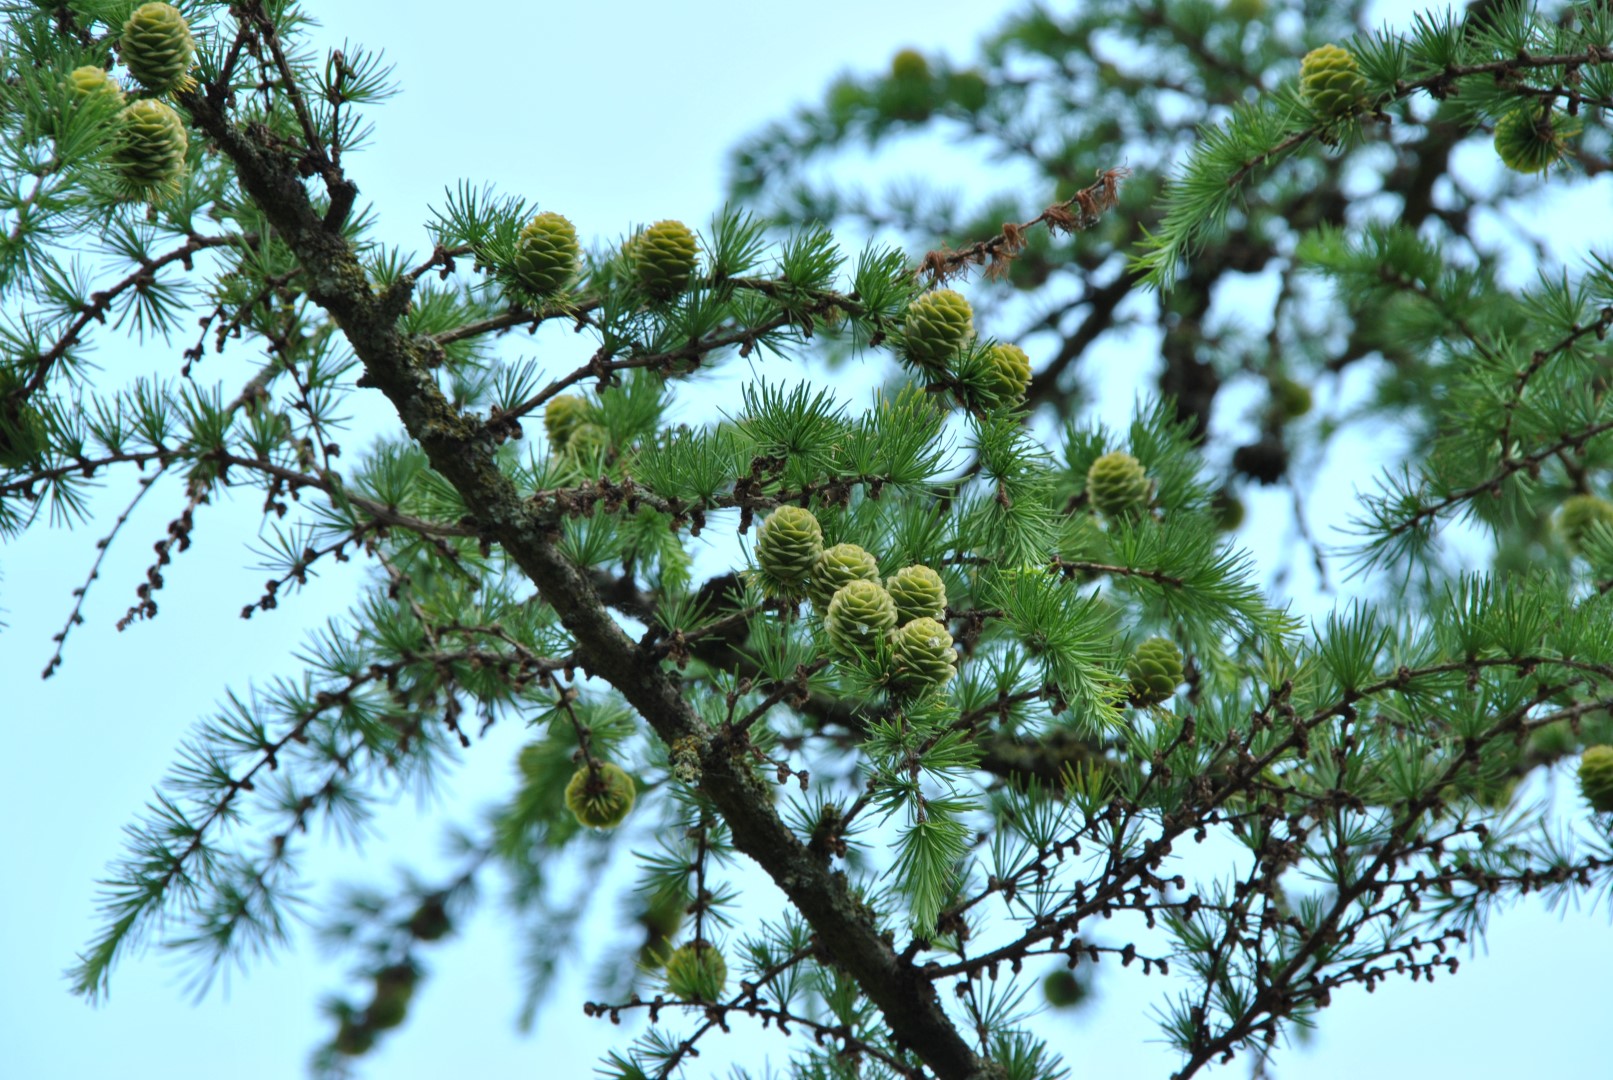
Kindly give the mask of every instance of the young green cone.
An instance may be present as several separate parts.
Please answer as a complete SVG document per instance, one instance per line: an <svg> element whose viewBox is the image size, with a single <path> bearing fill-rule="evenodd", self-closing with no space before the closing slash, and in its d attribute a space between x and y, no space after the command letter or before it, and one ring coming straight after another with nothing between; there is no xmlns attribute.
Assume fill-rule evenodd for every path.
<svg viewBox="0 0 1613 1080"><path fill-rule="evenodd" d="M915 564L899 570L886 581L886 588L895 603L899 625L924 617L938 620L944 618L947 602L945 586L941 576L929 567Z"/></svg>
<svg viewBox="0 0 1613 1080"><path fill-rule="evenodd" d="M930 617L920 617L904 623L892 636L892 654L897 666L897 682L904 687L917 688L944 685L956 674L957 656L950 633L942 623Z"/></svg>
<svg viewBox="0 0 1613 1080"><path fill-rule="evenodd" d="M1222 531L1236 531L1242 524L1246 515L1245 505L1236 492L1229 487L1222 487L1211 496L1210 511L1217 528Z"/></svg>
<svg viewBox="0 0 1613 1080"><path fill-rule="evenodd" d="M1302 97L1325 119L1339 119L1361 110L1365 103L1366 80L1360 73L1356 58L1348 50L1328 43L1311 51L1302 59L1300 74L1300 89Z"/></svg>
<svg viewBox="0 0 1613 1080"><path fill-rule="evenodd" d="M1028 356L1020 347L1007 343L1000 343L991 347L986 354L987 362L979 391L986 404L991 407L1015 406L1023 401L1031 380L1032 371Z"/></svg>
<svg viewBox="0 0 1613 1080"><path fill-rule="evenodd" d="M1065 1009L1077 1006L1087 997L1087 988L1067 969L1059 969L1046 976L1042 985L1044 995L1049 1004L1055 1008Z"/></svg>
<svg viewBox="0 0 1613 1080"><path fill-rule="evenodd" d="M81 102L89 100L104 100L119 107L125 103L122 89L115 79L104 69L96 65L86 65L77 68L70 72L66 81L75 98Z"/></svg>
<svg viewBox="0 0 1613 1080"><path fill-rule="evenodd" d="M563 451L578 428L590 422L594 411L585 399L576 395L562 395L549 400L544 411L544 426L552 448L557 451Z"/></svg>
<svg viewBox="0 0 1613 1080"><path fill-rule="evenodd" d="M667 988L676 997L691 1001L714 1002L722 995L727 980L727 965L721 953L714 945L698 940L675 949L666 960L664 971Z"/></svg>
<svg viewBox="0 0 1613 1080"><path fill-rule="evenodd" d="M926 293L913 301L907 310L904 328L904 347L907 358L917 366L935 371L945 371L949 361L973 338L972 308L964 297L949 288Z"/></svg>
<svg viewBox="0 0 1613 1080"><path fill-rule="evenodd" d="M48 433L43 416L29 405L24 404L11 409L0 409L0 468L20 470L30 468L36 464L48 445Z"/></svg>
<svg viewBox="0 0 1613 1080"><path fill-rule="evenodd" d="M922 122L932 114L934 106L934 79L928 62L922 54L912 49L904 49L896 54L892 60L889 80L880 95L882 110L894 117L913 122Z"/></svg>
<svg viewBox="0 0 1613 1080"><path fill-rule="evenodd" d="M611 445L610 435L606 428L599 424L591 422L584 422L573 429L564 446L563 453L580 463L593 464L599 461L610 449Z"/></svg>
<svg viewBox="0 0 1613 1080"><path fill-rule="evenodd" d="M891 64L891 77L900 80L921 81L931 78L931 71L927 60L923 54L913 49L902 49L893 56Z"/></svg>
<svg viewBox="0 0 1613 1080"><path fill-rule="evenodd" d="M822 619L830 644L841 654L849 657L861 652L868 652L896 625L897 617L894 603L888 592L877 582L859 579L850 582L835 592Z"/></svg>
<svg viewBox="0 0 1613 1080"><path fill-rule="evenodd" d="M184 175L189 136L178 114L164 102L152 99L134 101L119 114L119 129L109 159L124 191L129 197L157 201L177 192Z"/></svg>
<svg viewBox="0 0 1613 1080"><path fill-rule="evenodd" d="M1613 746L1601 745L1587 748L1582 755L1578 771L1578 777L1581 793L1594 810L1601 813L1613 813Z"/></svg>
<svg viewBox="0 0 1613 1080"><path fill-rule="evenodd" d="M630 252L636 276L644 290L653 298L665 300L677 295L686 288L697 266L697 243L694 234L679 220L662 220L648 227L631 241Z"/></svg>
<svg viewBox="0 0 1613 1080"><path fill-rule="evenodd" d="M1157 705L1174 695L1184 676L1182 655L1173 641L1156 636L1141 643L1127 663L1126 672L1130 681L1130 702L1139 706Z"/></svg>
<svg viewBox="0 0 1613 1080"><path fill-rule="evenodd" d="M146 89L156 94L166 94L191 88L195 82L188 76L196 48L187 22L178 9L167 3L144 3L133 11L124 25L119 42L119 55L132 76Z"/></svg>
<svg viewBox="0 0 1613 1080"><path fill-rule="evenodd" d="M590 828L613 829L622 822L633 807L636 797L636 788L632 777L617 765L607 763L598 767L597 771L591 770L586 764L579 768L568 783L565 790L565 804L581 824Z"/></svg>
<svg viewBox="0 0 1613 1080"><path fill-rule="evenodd" d="M946 96L955 104L967 112L978 112L988 103L990 88L984 77L978 71L972 70L949 73L946 78L945 87Z"/></svg>
<svg viewBox="0 0 1613 1080"><path fill-rule="evenodd" d="M1498 118L1495 127L1494 145L1497 155L1506 166L1514 171L1525 174L1542 172L1563 158L1567 139L1579 133L1580 123L1564 113L1554 111L1544 115L1536 105L1527 105Z"/></svg>
<svg viewBox="0 0 1613 1080"><path fill-rule="evenodd" d="M1272 402L1283 419L1296 419L1309 413L1313 406L1313 395L1309 388L1296 380L1286 377L1279 377L1272 384Z"/></svg>
<svg viewBox="0 0 1613 1080"><path fill-rule="evenodd" d="M1147 509L1151 494L1151 486L1143 466L1134 456L1121 451L1114 451L1101 456L1092 463L1087 474L1087 496L1092 506L1110 520L1139 518Z"/></svg>
<svg viewBox="0 0 1613 1080"><path fill-rule="evenodd" d="M576 270L580 249L575 230L567 218L557 213L544 212L538 214L521 231L511 269L519 285L536 297L546 298L558 292L571 278Z"/></svg>
<svg viewBox="0 0 1613 1080"><path fill-rule="evenodd" d="M864 580L878 584L880 579L877 562L869 552L855 544L843 543L825 549L814 565L808 581L808 595L815 607L821 612L826 608L836 591L854 580Z"/></svg>
<svg viewBox="0 0 1613 1080"><path fill-rule="evenodd" d="M782 506L771 513L759 526L755 550L757 564L763 573L775 583L793 589L804 584L823 552L823 534L816 516L802 507Z"/></svg>
<svg viewBox="0 0 1613 1080"><path fill-rule="evenodd" d="M1559 510L1557 526L1570 550L1578 554L1593 531L1597 526L1613 530L1613 503L1593 495L1579 494L1570 497L1564 501Z"/></svg>

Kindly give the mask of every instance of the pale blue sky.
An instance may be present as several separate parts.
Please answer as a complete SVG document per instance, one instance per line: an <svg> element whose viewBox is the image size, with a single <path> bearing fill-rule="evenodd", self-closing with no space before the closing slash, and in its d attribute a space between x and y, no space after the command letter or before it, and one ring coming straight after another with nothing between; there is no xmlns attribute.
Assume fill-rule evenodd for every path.
<svg viewBox="0 0 1613 1080"><path fill-rule="evenodd" d="M37 679L105 527L34 534L5 548L0 678L7 702L0 784L9 877L0 929L0 1080L291 1078L303 1075L307 1051L329 1033L315 1003L340 984L341 966L324 961L306 933L292 948L193 1005L173 966L155 953L123 964L108 1004L95 1010L68 996L59 974L91 932L93 885L187 728L230 688L296 670L291 657L308 628L345 608L358 570L330 570L276 611L245 623L236 616L262 583L244 543L256 528L258 500L250 494L200 511L195 546L168 568L160 618L119 635L113 629L180 499L172 485L148 497L108 559L59 674L47 683ZM617 236L632 224L672 216L703 223L721 198L724 154L736 139L821 89L842 68L879 69L903 45L964 55L977 33L1018 4L954 0L911 3L823 0L809 7L717 3L461 4L346 0L318 5L327 39L384 47L406 92L374 113L375 148L348 162L365 198L377 203L386 240L424 248L425 207L461 176L521 193L571 217L585 238ZM1368 1065L1380 1080L1460 1073L1478 1077L1591 1072L1601 1060L1613 962L1606 912L1560 920L1531 903L1494 924L1489 950L1432 989L1392 980L1375 994L1341 993L1312 1050L1289 1052L1279 1063L1287 1077L1355 1077ZM629 1033L581 1016L582 972L565 979L531 1037L513 1031L519 976L501 912L489 905L460 938L429 955L435 974L420 992L416 1017L363 1062L361 1074L377 1079L588 1076L600 1051ZM1055 1015L1044 1028L1081 1074L1165 1078L1175 1057L1158 1045L1148 1010L1161 988L1131 971L1107 971L1099 1004L1072 1019ZM503 724L469 754L449 805L456 818L506 792L519 729ZM389 841L366 851L364 873L432 858L444 815L407 804L385 817ZM774 1034L713 1041L690 1075L717 1074L728 1052L783 1061L782 1044ZM114 371L139 363L172 374L177 352L126 349L107 342L98 359ZM305 863L315 887L360 872L353 851L327 850ZM198 375L237 388L252 362L247 352L204 361ZM1275 498L1259 503L1246 537L1269 535L1284 506ZM1122 420L1131 390L1107 385L1103 407ZM879 373L872 364L853 370L844 392ZM592 931L606 931L615 909L605 905ZM759 891L756 906L774 906L777 896Z"/></svg>

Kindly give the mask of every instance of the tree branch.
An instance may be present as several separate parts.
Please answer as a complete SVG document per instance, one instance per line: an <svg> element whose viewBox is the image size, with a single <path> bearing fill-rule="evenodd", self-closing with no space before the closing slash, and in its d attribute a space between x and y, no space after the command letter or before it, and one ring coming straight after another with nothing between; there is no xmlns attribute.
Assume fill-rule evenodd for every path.
<svg viewBox="0 0 1613 1080"><path fill-rule="evenodd" d="M704 790L728 822L736 846L762 866L821 937L832 961L851 974L881 1011L899 1043L911 1048L944 1080L986 1080L990 1073L949 1019L932 984L908 961L899 957L839 876L813 856L773 810L770 790L752 773L741 748L716 737L681 694L677 680L648 657L608 614L586 576L561 555L550 533L537 525L521 493L494 463L492 443L445 398L431 374L432 345L404 335L374 295L354 250L343 237L323 227L290 160L272 145L264 131L239 128L208 98L192 91L181 96L196 122L235 164L242 185L305 267L309 297L334 316L365 368L364 384L379 388L391 401L410 435L419 442L434 467L455 487L477 519L535 585L578 643L584 669L612 684L667 744L693 736L699 745Z"/></svg>

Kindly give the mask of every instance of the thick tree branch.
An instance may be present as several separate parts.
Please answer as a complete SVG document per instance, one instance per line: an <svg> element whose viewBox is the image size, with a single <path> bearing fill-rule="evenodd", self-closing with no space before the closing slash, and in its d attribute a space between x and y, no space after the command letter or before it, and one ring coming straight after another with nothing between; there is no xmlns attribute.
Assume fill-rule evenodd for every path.
<svg viewBox="0 0 1613 1080"><path fill-rule="evenodd" d="M932 984L908 961L899 957L839 876L814 857L773 811L770 791L752 772L742 748L713 733L681 695L677 679L651 660L608 614L585 574L562 557L553 534L538 525L523 495L494 464L492 443L445 398L431 375L434 343L405 336L372 291L357 256L345 238L324 228L297 175L296 164L275 148L266 131L237 128L207 96L195 91L182 96L195 121L235 164L241 183L303 265L310 297L336 319L366 370L362 383L379 388L392 402L411 437L418 441L434 467L457 489L489 538L498 542L530 578L577 641L584 669L612 684L668 744L693 736L700 745L704 790L729 823L735 846L760 864L813 927L830 959L852 975L881 1011L899 1043L917 1053L942 1080L986 1080L992 1070L975 1055L946 1014Z"/></svg>

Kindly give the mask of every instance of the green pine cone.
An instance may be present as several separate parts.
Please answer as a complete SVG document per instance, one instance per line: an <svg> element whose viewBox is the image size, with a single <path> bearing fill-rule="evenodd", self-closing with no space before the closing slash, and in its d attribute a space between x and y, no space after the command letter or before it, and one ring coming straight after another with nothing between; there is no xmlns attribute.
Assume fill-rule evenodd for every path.
<svg viewBox="0 0 1613 1080"><path fill-rule="evenodd" d="M928 292L914 300L907 310L904 328L904 345L907 359L918 367L944 372L949 362L973 337L972 308L964 297L949 288Z"/></svg>
<svg viewBox="0 0 1613 1080"><path fill-rule="evenodd" d="M676 997L691 1001L714 1002L723 994L727 977L727 966L722 954L714 945L701 941L696 941L675 949L665 961L665 977L668 990Z"/></svg>
<svg viewBox="0 0 1613 1080"><path fill-rule="evenodd" d="M1587 748L1583 753L1578 770L1578 777L1581 793L1594 810L1601 813L1613 813L1613 746L1600 745Z"/></svg>
<svg viewBox="0 0 1613 1080"><path fill-rule="evenodd" d="M972 70L949 74L946 81L946 96L961 109L971 113L978 112L987 104L989 97L989 87L985 79L979 72Z"/></svg>
<svg viewBox="0 0 1613 1080"><path fill-rule="evenodd" d="M758 529L755 551L757 564L763 573L776 582L788 586L799 586L806 581L824 550L822 529L815 515L807 509L795 506L781 506L765 518Z"/></svg>
<svg viewBox="0 0 1613 1080"><path fill-rule="evenodd" d="M365 1013L365 1020L368 1026L376 1030L387 1030L399 1026L407 1017L408 1010L419 976L419 970L411 963L407 962L388 966L376 974L374 993Z"/></svg>
<svg viewBox="0 0 1613 1080"><path fill-rule="evenodd" d="M1557 721L1534 730L1527 741L1527 753L1530 760L1551 762L1572 753L1578 748L1579 738L1567 721Z"/></svg>
<svg viewBox="0 0 1613 1080"><path fill-rule="evenodd" d="M944 583L939 574L927 566L916 564L898 570L884 585L895 603L899 624L905 624L915 619L928 618L939 620L944 618L947 604L947 596Z"/></svg>
<svg viewBox="0 0 1613 1080"><path fill-rule="evenodd" d="M1016 406L1022 403L1031 380L1031 366L1027 354L1015 344L1000 343L991 347L985 356L988 362L979 392L987 405L993 407Z"/></svg>
<svg viewBox="0 0 1613 1080"><path fill-rule="evenodd" d="M185 127L177 112L165 103L154 99L134 101L120 113L119 131L108 159L128 197L157 201L177 192L185 171L188 137Z"/></svg>
<svg viewBox="0 0 1613 1080"><path fill-rule="evenodd" d="M186 20L176 7L166 3L152 2L137 7L125 23L119 43L120 57L134 78L146 89L157 94L166 94L191 88L195 82L188 76L196 48Z"/></svg>
<svg viewBox="0 0 1613 1080"><path fill-rule="evenodd" d="M930 68L924 54L912 49L904 49L894 54L891 65L891 77L895 79L913 81L928 80L931 76Z"/></svg>
<svg viewBox="0 0 1613 1080"><path fill-rule="evenodd" d="M576 271L580 249L575 229L568 219L558 213L544 212L538 214L522 229L511 268L518 284L536 297L547 298L558 292L571 278Z"/></svg>
<svg viewBox="0 0 1613 1080"><path fill-rule="evenodd" d="M872 651L878 641L896 626L897 618L895 604L887 591L878 582L858 579L850 582L834 593L823 619L829 641L836 651L847 657Z"/></svg>
<svg viewBox="0 0 1613 1080"><path fill-rule="evenodd" d="M1043 993L1048 1003L1055 1008L1071 1008L1080 1004L1087 996L1087 988L1067 969L1059 969L1046 976L1043 982Z"/></svg>
<svg viewBox="0 0 1613 1080"><path fill-rule="evenodd" d="M666 300L682 292L687 286L697 266L697 243L694 234L679 220L663 220L651 225L635 237L631 244L630 253L636 276L642 288L654 299Z"/></svg>
<svg viewBox="0 0 1613 1080"><path fill-rule="evenodd" d="M86 65L75 69L67 76L67 84L75 99L81 102L89 100L103 100L120 108L124 105L124 96L120 84L104 69L95 65Z"/></svg>
<svg viewBox="0 0 1613 1080"><path fill-rule="evenodd" d="M1108 519L1133 519L1141 517L1147 510L1152 492L1144 467L1134 456L1121 451L1114 451L1101 456L1092 463L1087 474L1086 491L1090 504Z"/></svg>
<svg viewBox="0 0 1613 1080"><path fill-rule="evenodd" d="M1210 511L1218 529L1225 532L1236 531L1242 524L1246 515L1246 508L1240 497L1229 487L1222 487L1211 496Z"/></svg>
<svg viewBox="0 0 1613 1080"><path fill-rule="evenodd" d="M1360 74L1356 58L1347 50L1329 43L1311 51L1302 60L1300 74L1300 94L1319 115L1326 119L1339 119L1361 110L1365 106L1366 79Z"/></svg>
<svg viewBox="0 0 1613 1080"><path fill-rule="evenodd" d="M30 469L36 464L48 446L49 439L47 427L41 412L28 405L24 404L0 413L0 467L17 470Z"/></svg>
<svg viewBox="0 0 1613 1080"><path fill-rule="evenodd" d="M544 411L544 426L551 445L555 451L562 451L578 428L592 421L593 409L586 399L576 395L562 395L549 400Z"/></svg>
<svg viewBox="0 0 1613 1080"><path fill-rule="evenodd" d="M1126 672L1130 681L1130 702L1139 706L1157 705L1173 696L1183 679L1183 657L1175 643L1166 638L1154 637L1141 643L1127 663Z"/></svg>
<svg viewBox="0 0 1613 1080"><path fill-rule="evenodd" d="M1495 127L1494 147L1498 156L1507 167L1519 173L1532 174L1544 171L1562 159L1568 138L1579 134L1580 123L1563 113L1554 111L1544 116L1537 106L1528 105L1508 113L1497 120Z"/></svg>
<svg viewBox="0 0 1613 1080"><path fill-rule="evenodd" d="M453 930L453 923L444 905L443 894L436 894L426 898L412 914L405 928L415 940L431 942L440 940Z"/></svg>
<svg viewBox="0 0 1613 1080"><path fill-rule="evenodd" d="M857 544L841 543L825 549L813 567L808 583L808 594L814 606L821 612L825 610L836 591L853 580L866 580L877 584L880 580L877 562L873 556Z"/></svg>
<svg viewBox="0 0 1613 1080"><path fill-rule="evenodd" d="M948 630L941 622L929 617L919 617L905 623L892 635L892 653L897 666L897 680L900 685L913 688L945 685L956 673L957 652L952 648L953 640Z"/></svg>
<svg viewBox="0 0 1613 1080"><path fill-rule="evenodd" d="M591 464L599 461L609 450L611 446L610 436L606 428L597 423L587 422L578 425L573 429L564 446L563 453L579 462Z"/></svg>
<svg viewBox="0 0 1613 1080"><path fill-rule="evenodd" d="M377 1034L375 1029L352 1018L343 1018L332 1044L332 1049L338 1054L351 1057L362 1056L373 1048Z"/></svg>
<svg viewBox="0 0 1613 1080"><path fill-rule="evenodd" d="M881 110L891 116L912 122L922 122L932 114L934 106L933 81L931 70L925 57L915 50L907 49L899 52L893 57L890 78L880 94Z"/></svg>
<svg viewBox="0 0 1613 1080"><path fill-rule="evenodd" d="M1576 553L1580 552L1594 527L1599 525L1613 529L1613 504L1597 496L1581 494L1572 496L1565 500L1559 510L1557 526L1570 550Z"/></svg>
<svg viewBox="0 0 1613 1080"><path fill-rule="evenodd" d="M1302 383L1287 377L1280 377L1272 383L1272 401L1279 414L1285 419L1294 419L1307 415L1313 406L1313 396L1311 390Z"/></svg>
<svg viewBox="0 0 1613 1080"><path fill-rule="evenodd" d="M636 786L631 776L618 766L606 762L594 773L585 765L579 768L568 783L565 790L565 804L581 825L593 828L606 829L614 828L622 822L633 807L636 797Z"/></svg>

